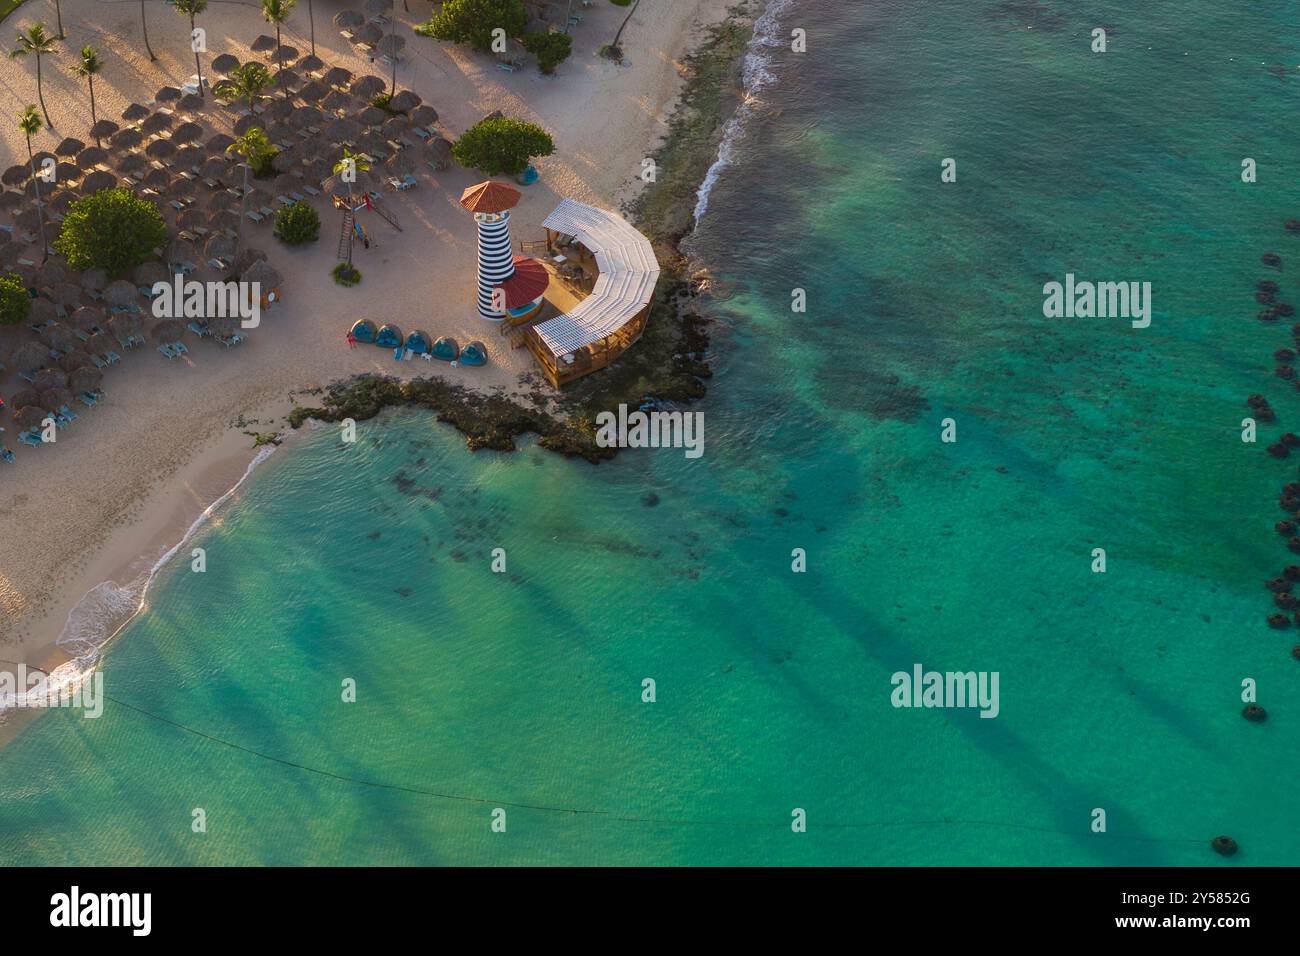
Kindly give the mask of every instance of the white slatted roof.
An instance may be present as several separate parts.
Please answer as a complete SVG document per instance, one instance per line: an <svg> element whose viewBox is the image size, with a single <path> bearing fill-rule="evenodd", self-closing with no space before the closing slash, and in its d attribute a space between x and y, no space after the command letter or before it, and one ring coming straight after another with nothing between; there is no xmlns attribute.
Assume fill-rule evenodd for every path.
<svg viewBox="0 0 1300 956"><path fill-rule="evenodd" d="M595 256L599 272L592 293L568 313L539 324L534 328L551 351L557 357L595 342L615 332L632 319L651 301L660 269L650 242L627 221L615 213L565 198L542 225L548 229L573 236Z"/></svg>

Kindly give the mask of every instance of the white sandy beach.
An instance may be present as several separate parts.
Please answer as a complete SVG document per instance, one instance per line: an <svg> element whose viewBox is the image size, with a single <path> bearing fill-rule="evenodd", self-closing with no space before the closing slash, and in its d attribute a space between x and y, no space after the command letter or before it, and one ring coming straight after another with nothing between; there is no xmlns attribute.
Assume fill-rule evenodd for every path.
<svg viewBox="0 0 1300 956"><path fill-rule="evenodd" d="M375 242L355 254L364 282L348 290L332 282L339 214L320 199L321 241L292 251L271 237L271 225L245 226L245 243L264 249L284 279L284 300L266 312L247 344L228 350L188 335L189 356L170 362L151 347L130 352L104 379L105 402L80 414L52 447L20 447L11 420L0 439L16 451L17 463L0 468L0 656L48 664L72 606L92 587L104 581L126 582L151 565L210 503L237 482L255 452L245 430L281 431L292 393L371 371L409 376L439 374L478 388L519 390L521 377L542 382L526 349L513 350L474 312L475 226L457 198L483 175L454 167L387 201L404 227L400 234L378 220L366 221ZM645 0L623 36L626 64L617 66L594 55L614 34L628 9L597 0L574 30L573 54L555 77L542 77L532 65L510 75L471 50L412 35L409 28L429 18L429 3L411 0L411 12L394 11L408 42L397 80L439 111L441 132L450 140L493 110L544 125L556 139L556 155L538 162L542 181L526 190L512 221L514 238L541 238L540 221L566 196L615 209L636 188L643 161L663 133L681 85L680 62L706 25L725 16L727 0ZM65 135L89 140L90 110L83 82L68 74L72 51L89 42L100 49L108 64L96 83L99 117L117 120L129 102L148 103L163 85L179 86L194 73L187 21L161 2L150 2L149 37L158 60L150 63L141 40L139 3L63 0L64 54L44 61L45 97L55 129L41 132L34 148L52 150ZM359 316L489 345L489 366L472 370L416 361L397 364L385 349L346 347L345 330ZM213 2L203 17L211 56L225 52L250 60L249 43L270 30L252 2ZM0 59L0 113L15 118L0 129L0 168L27 160L15 116L36 98L34 61ZM316 55L359 75L386 73L357 54L332 23L334 13L360 4L316 0ZM30 0L0 25L7 49L18 29L40 18L54 31L53 2ZM284 42L309 52L307 5L302 1L284 33ZM227 132L234 113L209 106L209 122ZM0 329L0 353L7 352L28 330ZM10 394L19 383L12 369L0 374L0 395ZM241 414L258 425L234 426Z"/></svg>

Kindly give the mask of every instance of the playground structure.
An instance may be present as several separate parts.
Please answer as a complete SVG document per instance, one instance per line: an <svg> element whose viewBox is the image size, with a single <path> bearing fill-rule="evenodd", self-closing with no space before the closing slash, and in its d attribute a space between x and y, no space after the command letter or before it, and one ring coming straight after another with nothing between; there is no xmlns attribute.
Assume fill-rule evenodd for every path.
<svg viewBox="0 0 1300 956"><path fill-rule="evenodd" d="M396 217L383 203L379 194L372 190L365 190L353 195L351 202L346 195L332 194L332 202L335 208L343 210L344 214L340 232L337 256L340 261L350 261L354 240L359 239L367 249L370 244L370 235L357 219L356 212L369 209L399 232L403 230Z"/></svg>

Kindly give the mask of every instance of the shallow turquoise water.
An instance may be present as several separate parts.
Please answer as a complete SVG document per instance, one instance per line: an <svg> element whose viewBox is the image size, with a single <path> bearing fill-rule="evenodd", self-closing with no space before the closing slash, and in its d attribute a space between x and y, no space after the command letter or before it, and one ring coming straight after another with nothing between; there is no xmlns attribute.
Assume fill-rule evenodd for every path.
<svg viewBox="0 0 1300 956"><path fill-rule="evenodd" d="M1238 440L1248 392L1267 393L1286 428L1298 402L1269 357L1290 335L1254 320L1253 284L1268 272L1292 298L1300 253L1280 224L1295 213L1295 3L1222 4L912 3L841 4L809 0L784 18L809 30L809 55L775 54L775 76L712 200L697 246L725 283L702 460L673 451L632 452L596 469L528 447L513 456L468 452L448 427L405 413L364 424L358 446L342 447L331 428L271 459L203 537L209 571L169 566L151 591L151 606L107 655L105 717L47 714L0 754L0 861L23 863L462 863L1216 864L1207 839L1233 834L1244 864L1296 864L1300 851L1284 781L1300 778L1291 636L1266 629L1268 579L1288 557L1272 528L1277 490L1295 469ZM1121 319L1044 320L1041 285L1070 271L1084 278L1152 282L1156 317L1144 331ZM1001 714L891 708L891 673L925 667L1001 673ZM1269 722L1241 719L1240 681L1255 678ZM1112 25L1109 53L1088 54L1088 32ZM1259 183L1240 182L1241 157L1259 161ZM958 183L940 184L939 161L957 158ZM808 290L808 313L788 311L793 286ZM790 573L791 549L808 550L808 573ZM809 833L789 830L793 807L808 810ZM1108 551L1107 574L1090 573L1092 548ZM1108 833L1089 832L1095 807L1107 809ZM190 832L193 807L207 811L207 834ZM1258 264L1267 249L1284 255L1280 273ZM958 442L938 441L946 417L957 420ZM340 701L342 679L356 679L358 702ZM488 568L496 547L507 550L507 574ZM507 832L490 831L493 808L506 808ZM657 681L657 703L640 701L645 677Z"/></svg>

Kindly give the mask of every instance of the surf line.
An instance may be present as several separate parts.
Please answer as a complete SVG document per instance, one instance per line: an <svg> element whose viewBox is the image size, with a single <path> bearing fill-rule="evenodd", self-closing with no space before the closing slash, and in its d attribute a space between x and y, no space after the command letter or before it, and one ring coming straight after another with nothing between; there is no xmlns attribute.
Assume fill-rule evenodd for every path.
<svg viewBox="0 0 1300 956"><path fill-rule="evenodd" d="M72 609L56 645L62 648L68 648L74 660L55 668L55 674L70 664L82 671L96 663L102 650L114 639L145 609L148 590L159 571L188 543L214 512L233 496L258 466L276 450L276 445L267 445L258 450L239 479L232 487L206 507L191 524L180 540L160 557L149 570L118 590L130 596L138 587L139 591L134 607L113 631L97 641L77 636L69 637L69 631L73 626L79 610L102 594L101 588L117 588L112 582L103 582L87 591Z"/></svg>

